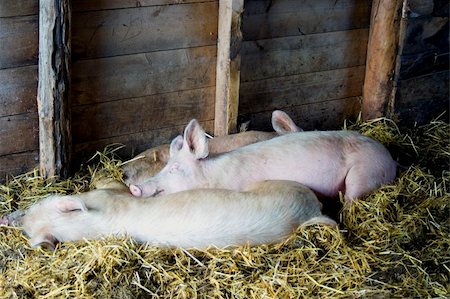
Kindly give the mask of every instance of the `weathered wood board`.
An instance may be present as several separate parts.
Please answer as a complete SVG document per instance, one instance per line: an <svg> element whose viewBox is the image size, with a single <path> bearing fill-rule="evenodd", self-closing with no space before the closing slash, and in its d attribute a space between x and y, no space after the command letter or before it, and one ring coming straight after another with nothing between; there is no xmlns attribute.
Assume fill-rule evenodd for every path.
<svg viewBox="0 0 450 299"><path fill-rule="evenodd" d="M36 99L38 76L36 65L6 69L0 69L0 117L5 116L26 113L36 112Z"/></svg>
<svg viewBox="0 0 450 299"><path fill-rule="evenodd" d="M84 60L73 63L72 74L72 93L74 106L85 104L138 97L155 94L213 86L215 81L215 55L216 49L213 45L204 47L145 53L89 60Z"/></svg>
<svg viewBox="0 0 450 299"><path fill-rule="evenodd" d="M121 153L128 155L147 146L153 146L163 142L169 142L173 132L186 125L191 118L196 117L201 123L214 121L214 105L218 1L173 1L167 0L139 1L80 1L74 0L73 33L72 98L72 118L74 151L77 158L91 154L109 142L131 142ZM163 137L155 137L156 132Z"/></svg>
<svg viewBox="0 0 450 299"><path fill-rule="evenodd" d="M393 97L392 115L405 125L416 123L423 124L444 113L444 119L448 120L450 107L449 90L449 59L450 55L449 42L449 9L450 3L446 1L429 1L407 0L404 9L402 23L402 37L399 42L399 50L397 62L396 87Z"/></svg>
<svg viewBox="0 0 450 299"><path fill-rule="evenodd" d="M169 143L172 139L178 135L182 135L185 127L185 124L178 126L172 126L135 133L111 137L88 142L84 142L75 144L74 149L75 156L77 160L82 161L92 156L90 154L93 148L101 150L108 145L117 146L124 145L126 146L116 152L123 157L132 157L142 152L147 149L159 144ZM202 125L206 132L212 134L214 130L214 120L209 120L207 121L200 121L201 126Z"/></svg>
<svg viewBox="0 0 450 299"><path fill-rule="evenodd" d="M39 0L27 0L21 1L5 0L0 2L0 183L8 177L22 173L38 165L38 125L36 99L36 94L38 78L37 71L38 41L38 13Z"/></svg>
<svg viewBox="0 0 450 299"><path fill-rule="evenodd" d="M245 2L245 11L243 17L243 40L241 54L241 85L239 103L239 121L252 120L250 127L256 129L270 129L269 121L271 110L280 109L291 113L294 121L302 123L304 127L311 129L337 128L341 126L344 117L356 117L361 106L358 98L362 93L370 18L371 2L367 1L344 0L340 1L324 0L296 0L262 1L250 0ZM304 113L313 116L308 119L309 123L305 123ZM342 109L338 109L337 105L343 105ZM354 106L350 110L349 103Z"/></svg>
<svg viewBox="0 0 450 299"><path fill-rule="evenodd" d="M99 138L110 138L116 136L131 134L157 128L186 125L190 118L196 118L202 121L214 119L214 87L208 87L206 88L194 89L129 99L73 107L72 111L73 125L73 138L76 143L80 142L93 141Z"/></svg>
<svg viewBox="0 0 450 299"><path fill-rule="evenodd" d="M0 18L0 69L37 64L38 48L38 18L35 14L30 16L24 16L5 18Z"/></svg>
<svg viewBox="0 0 450 299"><path fill-rule="evenodd" d="M74 61L81 59L104 57L185 48L210 45L215 45L217 36L217 2L205 2L182 5L174 5L156 6L74 13L73 20L73 43Z"/></svg>
<svg viewBox="0 0 450 299"><path fill-rule="evenodd" d="M243 32L244 40L259 40L280 37L306 35L317 33L331 32L355 29L368 28L369 24L370 6L368 1L342 0L338 1L332 0L279 0L275 1L267 0L247 0L245 3L245 9L243 17Z"/></svg>
<svg viewBox="0 0 450 299"><path fill-rule="evenodd" d="M356 115L359 113L361 97L351 97L349 98L345 98L316 103L285 107L283 110L291 116L299 127L305 130L313 130L320 128L325 130L338 129L342 128L345 119L354 120ZM262 111L250 115L250 118L244 120L250 120L250 124L249 129L272 130L270 121L272 111Z"/></svg>
<svg viewBox="0 0 450 299"><path fill-rule="evenodd" d="M15 115L0 117L0 156L28 151L38 149L38 135L39 135L37 113L25 113Z"/></svg>
<svg viewBox="0 0 450 299"><path fill-rule="evenodd" d="M37 149L33 151L26 152L15 154L11 154L0 156L0 182L4 182L8 178L10 178L16 175L24 173L38 166L39 160L39 153Z"/></svg>

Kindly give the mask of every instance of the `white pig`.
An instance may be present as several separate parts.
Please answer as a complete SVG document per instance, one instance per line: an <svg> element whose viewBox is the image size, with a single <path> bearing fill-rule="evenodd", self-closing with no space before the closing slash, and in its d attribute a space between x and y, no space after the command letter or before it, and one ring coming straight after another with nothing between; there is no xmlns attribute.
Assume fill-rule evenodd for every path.
<svg viewBox="0 0 450 299"><path fill-rule="evenodd" d="M249 131L223 136L219 136L214 138L209 141L209 150L210 154L214 154L228 152L240 147L257 142L266 140L282 135L293 132L298 132L302 131L285 112L276 109L272 114L271 122L275 132ZM127 185L136 184L141 184L162 169L169 159L169 144L164 144L147 150L136 156L143 157L127 163L123 166L123 176L124 180Z"/></svg>
<svg viewBox="0 0 450 299"><path fill-rule="evenodd" d="M194 118L186 127L184 137L178 136L172 142L170 148L170 159L166 166L156 175L140 185L130 185L130 190L134 196L150 196L163 195L194 188L222 188L236 190L242 190L252 183L263 180L292 180L304 184L323 197L337 197L341 190L348 202L382 185L393 181L396 175L396 165L387 149L380 143L355 131L317 131L292 133L243 147L215 157L208 157L208 144L202 128Z"/></svg>
<svg viewBox="0 0 450 299"><path fill-rule="evenodd" d="M299 226L320 223L333 226L337 224L331 219L321 214L321 204L310 189L296 182L288 181L266 181L257 183L242 192L220 189L201 189L186 191L156 198L138 199L132 197L127 188L99 189L80 194L66 196L58 195L47 197L29 208L22 219L23 229L30 238L30 245L35 246L41 245L53 248L59 242L99 238L112 235L133 237L138 241L160 246L174 246L188 248L203 248L213 245L219 247L248 244L254 245L282 240Z"/></svg>

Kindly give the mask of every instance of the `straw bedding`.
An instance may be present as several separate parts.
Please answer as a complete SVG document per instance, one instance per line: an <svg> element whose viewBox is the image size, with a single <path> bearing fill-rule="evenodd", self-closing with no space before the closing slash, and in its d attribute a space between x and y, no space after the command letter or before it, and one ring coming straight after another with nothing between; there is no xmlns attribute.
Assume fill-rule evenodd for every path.
<svg viewBox="0 0 450 299"><path fill-rule="evenodd" d="M401 165L398 177L393 184L385 186L361 199L339 213L340 221L338 229L319 225L300 229L283 243L253 247L241 247L224 250L212 248L205 250L160 249L126 239L110 238L103 240L60 244L56 251L30 248L19 228L0 226L0 298L36 297L41 298L137 298L141 297L184 298L295 298L303 297L338 298L435 297L448 298L450 291L450 221L449 170L450 148L450 128L446 122L436 120L427 125L400 132L392 121L380 119L369 122L358 122L344 127L358 130L384 143ZM25 208L49 193L75 193L89 190L98 179L105 176L121 179L120 162L110 147L95 156L89 167L85 166L74 178L64 181L44 180L34 171L12 179L0 188L0 215Z"/></svg>

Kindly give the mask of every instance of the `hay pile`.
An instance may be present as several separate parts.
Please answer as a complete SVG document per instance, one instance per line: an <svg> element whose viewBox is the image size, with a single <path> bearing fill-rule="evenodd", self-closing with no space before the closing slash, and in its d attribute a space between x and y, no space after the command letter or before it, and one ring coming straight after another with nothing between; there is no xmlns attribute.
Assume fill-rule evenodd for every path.
<svg viewBox="0 0 450 299"><path fill-rule="evenodd" d="M227 250L210 249L206 251L173 249L160 249L136 243L132 240L112 238L105 240L62 244L54 252L43 249L31 249L22 233L16 228L0 227L0 298L36 297L45 298L73 297L78 298L137 298L141 297L186 298L206 297L221 298L296 298L300 297L339 298L432 297L448 298L450 291L450 222L449 169L450 147L450 129L447 123L439 121L401 133L390 120L382 119L370 122L360 122L346 127L358 130L386 144L403 167L396 181L365 197L340 214L341 220L338 230L319 225L300 229L283 243L266 246L236 248ZM109 148L94 158L99 162L70 180L54 182L40 178L36 171L14 178L0 188L0 214L8 213L18 208L25 208L48 193L74 193L89 190L97 179L103 176L120 178L120 162Z"/></svg>

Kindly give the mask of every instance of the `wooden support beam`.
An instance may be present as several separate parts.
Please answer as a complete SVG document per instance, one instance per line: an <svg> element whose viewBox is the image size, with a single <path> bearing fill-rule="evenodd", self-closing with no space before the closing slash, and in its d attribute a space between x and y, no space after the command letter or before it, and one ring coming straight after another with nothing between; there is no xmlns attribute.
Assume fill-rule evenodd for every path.
<svg viewBox="0 0 450 299"><path fill-rule="evenodd" d="M71 53L70 30L71 15L70 0L39 0L39 78L37 99L39 120L40 171L42 176L49 177L57 176L64 177L68 176L71 149L69 92L70 82L70 57Z"/></svg>
<svg viewBox="0 0 450 299"><path fill-rule="evenodd" d="M219 0L219 13L218 34L217 57L216 80L215 114L214 133L217 137L236 132L239 100L240 66L240 50L242 41L241 22L241 16L244 9L244 0Z"/></svg>
<svg viewBox="0 0 450 299"><path fill-rule="evenodd" d="M362 113L363 119L371 119L386 115L388 107L393 95L394 77L398 47L399 36L402 5L402 0L374 0L372 4L371 19L366 65L365 79L363 93Z"/></svg>

